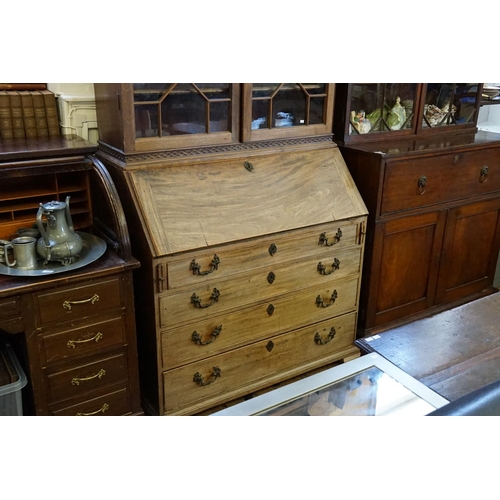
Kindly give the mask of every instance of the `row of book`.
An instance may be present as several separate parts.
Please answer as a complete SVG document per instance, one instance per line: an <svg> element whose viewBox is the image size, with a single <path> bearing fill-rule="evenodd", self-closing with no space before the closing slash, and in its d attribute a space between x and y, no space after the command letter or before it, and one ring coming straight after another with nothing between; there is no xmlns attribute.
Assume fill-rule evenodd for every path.
<svg viewBox="0 0 500 500"><path fill-rule="evenodd" d="M9 139L28 138L48 138L61 135L58 116L56 100L54 93L48 90L0 90L0 139L4 140Z"/></svg>

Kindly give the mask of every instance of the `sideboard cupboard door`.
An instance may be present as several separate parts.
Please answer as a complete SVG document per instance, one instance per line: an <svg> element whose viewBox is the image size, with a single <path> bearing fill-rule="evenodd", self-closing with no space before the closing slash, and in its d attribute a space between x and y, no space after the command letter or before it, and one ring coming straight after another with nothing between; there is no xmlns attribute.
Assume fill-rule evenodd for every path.
<svg viewBox="0 0 500 500"><path fill-rule="evenodd" d="M436 298L437 303L453 301L483 290L491 284L494 276L500 242L500 198L450 209L448 214L442 254Z"/></svg>
<svg viewBox="0 0 500 500"><path fill-rule="evenodd" d="M423 310L433 305L440 253L446 217L446 211L436 211L429 213L377 224L372 268L377 270L370 278L368 294L377 299L369 302L367 313L367 325L376 326Z"/></svg>

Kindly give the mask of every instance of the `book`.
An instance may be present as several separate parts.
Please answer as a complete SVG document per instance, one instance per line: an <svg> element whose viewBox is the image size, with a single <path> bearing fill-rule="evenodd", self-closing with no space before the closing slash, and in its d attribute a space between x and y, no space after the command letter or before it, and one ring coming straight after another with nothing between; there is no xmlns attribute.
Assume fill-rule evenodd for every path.
<svg viewBox="0 0 500 500"><path fill-rule="evenodd" d="M14 90L44 90L48 87L46 83L0 83L0 90L5 90L9 91Z"/></svg>
<svg viewBox="0 0 500 500"><path fill-rule="evenodd" d="M0 89L0 139L11 139L14 137L13 133L12 122L9 93Z"/></svg>
<svg viewBox="0 0 500 500"><path fill-rule="evenodd" d="M35 116L34 112L32 96L29 91L18 91L18 93L21 97L21 101L24 125L25 134L26 138L37 138L37 134Z"/></svg>
<svg viewBox="0 0 500 500"><path fill-rule="evenodd" d="M56 101L54 93L48 90L40 90L39 92L44 96L45 108L48 129L49 133L49 137L59 136L61 135L59 125L59 121Z"/></svg>
<svg viewBox="0 0 500 500"><path fill-rule="evenodd" d="M38 138L44 138L49 137L48 125L47 124L44 96L40 92L36 91L30 91L32 96L36 127Z"/></svg>
<svg viewBox="0 0 500 500"><path fill-rule="evenodd" d="M9 94L10 106L11 110L12 126L14 138L25 138L24 123L23 117L21 97L17 91L10 91Z"/></svg>

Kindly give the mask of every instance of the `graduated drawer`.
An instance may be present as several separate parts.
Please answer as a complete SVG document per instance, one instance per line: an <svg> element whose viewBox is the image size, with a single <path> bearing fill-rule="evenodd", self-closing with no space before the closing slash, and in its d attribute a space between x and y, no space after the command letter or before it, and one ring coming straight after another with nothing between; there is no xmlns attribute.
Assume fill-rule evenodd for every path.
<svg viewBox="0 0 500 500"><path fill-rule="evenodd" d="M162 332L161 341L163 369L170 369L215 355L282 333L355 310L357 305L359 277L351 277L328 285L310 287L299 292L275 298L219 316L181 326ZM338 294L332 305L327 305L334 291ZM317 302L318 295L323 301L323 306ZM204 345L195 340L199 336Z"/></svg>
<svg viewBox="0 0 500 500"><path fill-rule="evenodd" d="M196 285L212 279L219 279L239 273L268 266L272 264L278 264L296 260L298 255L302 257L322 254L326 248L343 249L350 246L358 244L360 234L360 219L325 224L261 238L257 242L239 243L190 253L167 260L167 278L168 288L172 289L189 285Z"/></svg>
<svg viewBox="0 0 500 500"><path fill-rule="evenodd" d="M315 285L320 286L333 280L342 279L350 275L359 274L361 263L361 245L344 249L331 248L324 249L323 253L307 258L260 268L254 271L240 274L224 280L213 280L176 292L168 292L160 298L160 319L162 328L168 328L181 323L196 321L232 309L291 292L297 293L298 290Z"/></svg>
<svg viewBox="0 0 500 500"><path fill-rule="evenodd" d="M500 190L500 148L461 153L437 155L432 157L390 162L386 162L386 167L381 208L381 215L404 210L456 200L463 199Z"/></svg>
<svg viewBox="0 0 500 500"><path fill-rule="evenodd" d="M124 329L122 316L120 316L79 327L50 334L39 335L40 343L41 361L43 366L63 359L95 353L109 347L122 345L124 341Z"/></svg>
<svg viewBox="0 0 500 500"><path fill-rule="evenodd" d="M62 288L43 293L35 294L34 296L38 313L38 321L39 325L49 324L55 322L62 322L94 315L110 309L122 307L122 292L121 279L117 277L108 280L93 282L89 284Z"/></svg>
<svg viewBox="0 0 500 500"><path fill-rule="evenodd" d="M95 361L84 363L49 374L45 376L49 403L53 403L75 397L80 397L89 392L101 389L120 382L125 382L127 379L127 365L125 353L120 353L114 355L103 357Z"/></svg>
<svg viewBox="0 0 500 500"><path fill-rule="evenodd" d="M236 350L176 369L163 373L164 389L164 405L166 414L173 414L184 411L191 406L202 407L204 402L210 402L209 407L230 398L235 389L241 393L251 389L253 384L266 379L270 381L277 378L284 373L299 367L306 371L314 366L320 360L334 360L338 354L354 345L356 314L352 313L265 340Z"/></svg>
<svg viewBox="0 0 500 500"><path fill-rule="evenodd" d="M74 404L66 406L60 404L49 407L51 414L55 416L119 416L131 413L131 408L129 390L126 386L102 395Z"/></svg>

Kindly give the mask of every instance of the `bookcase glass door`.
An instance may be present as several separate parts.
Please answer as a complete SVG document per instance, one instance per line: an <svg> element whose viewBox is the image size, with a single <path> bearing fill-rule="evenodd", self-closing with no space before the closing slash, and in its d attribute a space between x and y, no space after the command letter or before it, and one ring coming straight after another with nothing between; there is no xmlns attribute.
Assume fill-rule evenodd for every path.
<svg viewBox="0 0 500 500"><path fill-rule="evenodd" d="M424 110L422 121L422 128L432 128L471 124L475 124L477 111L479 107L480 97L480 84L476 83L426 83Z"/></svg>
<svg viewBox="0 0 500 500"><path fill-rule="evenodd" d="M326 123L325 109L328 92L326 84L322 83L253 83L252 88L252 121L251 130L313 125Z"/></svg>
<svg viewBox="0 0 500 500"><path fill-rule="evenodd" d="M213 134L219 132L230 132L232 125L232 85L228 83L133 83L134 99L135 125L136 138L178 136L193 134Z"/></svg>
<svg viewBox="0 0 500 500"><path fill-rule="evenodd" d="M414 83L353 83L351 87L351 92L349 114L349 135L357 135L415 129L415 108L417 100L418 84Z"/></svg>

